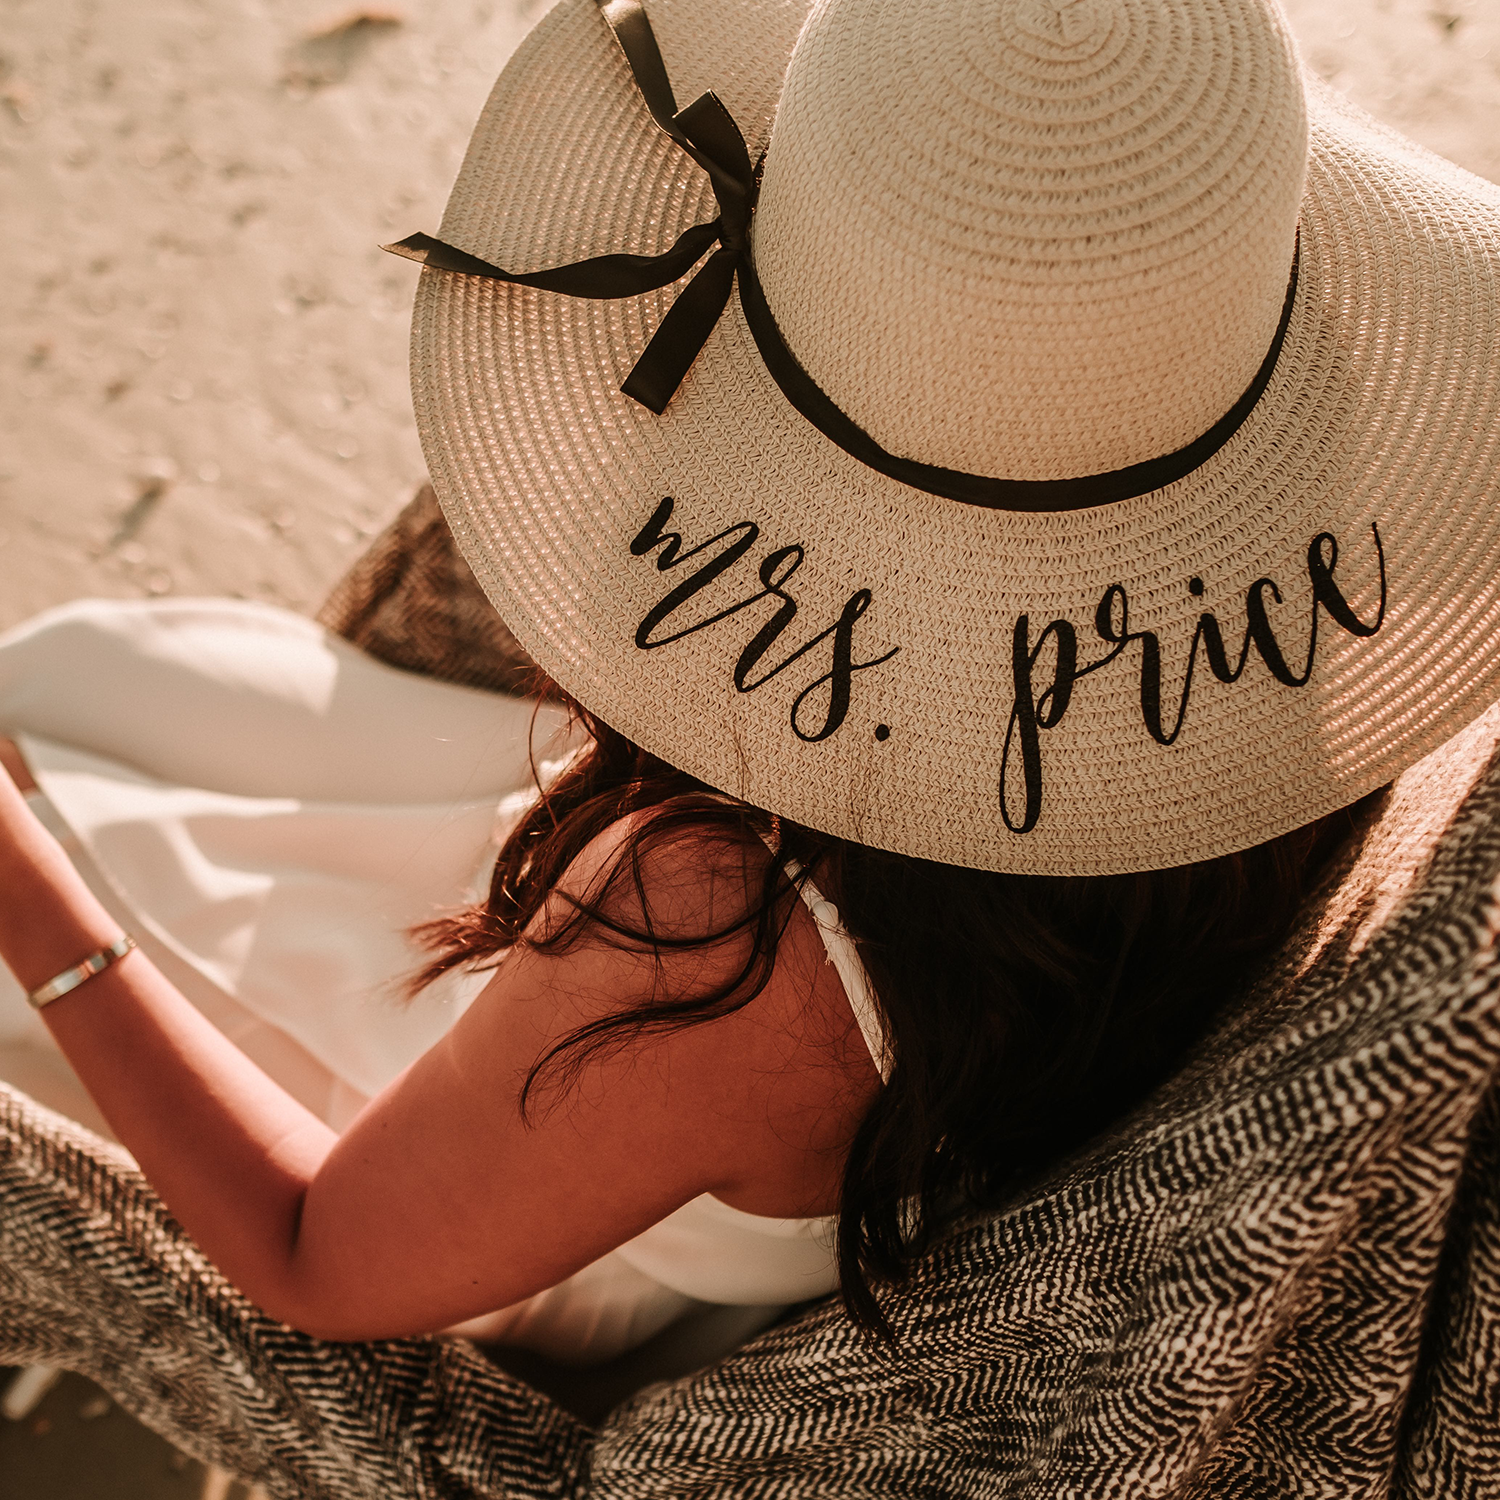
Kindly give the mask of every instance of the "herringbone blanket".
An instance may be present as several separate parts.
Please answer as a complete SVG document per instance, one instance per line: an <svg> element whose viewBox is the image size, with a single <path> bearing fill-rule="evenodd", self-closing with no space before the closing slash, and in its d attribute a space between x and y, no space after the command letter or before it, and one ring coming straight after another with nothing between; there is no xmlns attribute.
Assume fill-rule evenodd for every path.
<svg viewBox="0 0 1500 1500"><path fill-rule="evenodd" d="M264 1319L207 1265L119 1152L0 1089L0 1360L55 1362L88 1373L177 1444L287 1497L924 1497L1444 1497L1500 1497L1500 965L1500 710L1400 779L1276 966L1181 1075L1106 1140L993 1218L959 1226L888 1304L900 1351L893 1357L854 1331L834 1302L818 1305L702 1375L645 1391L592 1431L463 1345L417 1340L357 1346L320 1344Z"/></svg>

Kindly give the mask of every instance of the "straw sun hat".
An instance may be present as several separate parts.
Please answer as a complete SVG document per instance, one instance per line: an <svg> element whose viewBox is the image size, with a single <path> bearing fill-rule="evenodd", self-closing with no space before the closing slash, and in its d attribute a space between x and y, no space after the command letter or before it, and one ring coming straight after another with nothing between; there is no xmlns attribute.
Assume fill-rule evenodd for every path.
<svg viewBox="0 0 1500 1500"><path fill-rule="evenodd" d="M1500 361L1497 352L1500 191L1377 125L1304 74L1284 19L1270 0L817 0L644 0L559 0L506 66L478 124L436 241L418 234L397 249L424 262L412 334L416 412L433 478L461 547L501 615L548 673L616 729L713 786L825 832L955 864L1041 874L1113 873L1193 862L1261 842L1355 800L1423 756L1500 696Z"/></svg>

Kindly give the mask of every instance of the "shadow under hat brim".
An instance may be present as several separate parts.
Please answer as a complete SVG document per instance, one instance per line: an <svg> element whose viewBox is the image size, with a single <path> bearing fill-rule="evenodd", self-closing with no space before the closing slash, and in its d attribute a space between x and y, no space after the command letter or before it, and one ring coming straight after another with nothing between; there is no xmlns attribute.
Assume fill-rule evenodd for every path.
<svg viewBox="0 0 1500 1500"><path fill-rule="evenodd" d="M949 863L1035 874L1103 874L1187 864L1262 842L1355 800L1420 759L1500 698L1500 366L1496 366L1500 190L1396 136L1310 78L1311 152L1302 214L1299 295L1274 377L1251 417L1218 455L1172 486L1101 508L1025 515L951 502L882 477L829 442L788 404L762 364L735 298L666 413L655 417L617 389L677 290L596 303L449 273L423 271L412 333L416 415L433 480L460 545L501 616L548 673L600 717L656 755L728 793L833 835ZM715 210L704 176L653 126L592 0L560 0L506 67L476 131L441 229L442 239L516 271L619 250L657 251ZM1200 612L1212 611L1236 657L1246 629L1247 596L1260 579L1267 620L1294 676L1307 664L1313 619L1319 632L1306 684L1279 682L1257 647L1236 682L1217 681L1200 652L1180 734L1167 747L1146 731L1139 641L1075 685L1065 714L1038 733L1040 812L1029 832L1013 832L999 798L1003 770L1012 825L1024 810L1013 647L1022 615L1033 647L1049 621L1070 622L1085 664L1107 653L1094 625L1103 592L1118 584L1129 598L1130 628L1159 637L1165 719L1174 719ZM799 16L781 5L659 2L650 8L680 103L711 87L725 100L756 154L764 147ZM642 625L698 564L659 568L663 550L631 547L666 496L684 551L729 531L701 560L748 536L741 558L641 638ZM843 724L823 739L833 635L756 686L769 669L832 628L866 590L850 641L855 668ZM1356 636L1314 603L1308 551L1320 534L1337 540L1336 580L1354 618L1380 629ZM781 637L735 682L746 648L786 600L763 596L762 563L776 553L770 573L797 608ZM1037 695L1056 667L1051 643L1036 658Z"/></svg>

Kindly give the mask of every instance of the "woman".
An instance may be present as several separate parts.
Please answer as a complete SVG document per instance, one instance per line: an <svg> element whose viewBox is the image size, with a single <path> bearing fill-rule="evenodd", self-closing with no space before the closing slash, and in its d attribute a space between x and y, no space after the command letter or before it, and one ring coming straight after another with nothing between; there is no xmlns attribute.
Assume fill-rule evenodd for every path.
<svg viewBox="0 0 1500 1500"><path fill-rule="evenodd" d="M1246 972L1282 937L1351 806L1494 702L1498 527L1472 495L1493 474L1494 380L1473 362L1494 305L1493 195L1317 98L1311 147L1302 76L1280 15L1261 1L890 6L866 0L696 7L563 0L505 69L478 128L438 240L416 235L395 249L425 262L413 342L417 411L435 482L481 583L541 666L585 707L586 744L508 833L483 910L437 924L431 978L508 953L453 1026L337 1134L239 1053L136 952L117 958L122 931L10 791L0 787L1 950L115 1131L210 1259L268 1313L328 1339L366 1339L437 1329L517 1306L485 1327L503 1338L573 1294L627 1310L617 1349L699 1302L775 1306L839 1286L854 1317L881 1332L880 1297L960 1209L992 1205L1126 1110L1169 1071ZM87 954L100 972L53 1000L46 986Z"/></svg>

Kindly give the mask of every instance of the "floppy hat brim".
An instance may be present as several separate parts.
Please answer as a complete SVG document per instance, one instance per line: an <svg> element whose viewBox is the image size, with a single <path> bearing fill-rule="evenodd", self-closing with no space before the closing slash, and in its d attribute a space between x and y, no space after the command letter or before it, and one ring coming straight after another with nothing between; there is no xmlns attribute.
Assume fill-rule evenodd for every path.
<svg viewBox="0 0 1500 1500"><path fill-rule="evenodd" d="M563 687L640 745L719 789L831 834L950 863L1039 874L1101 874L1186 864L1261 842L1357 799L1444 742L1500 696L1500 370L1495 359L1500 190L1397 137L1309 78L1312 141L1302 215L1298 300L1271 384L1238 434L1202 467L1165 489L1100 508L1024 515L955 503L880 476L829 442L786 402L762 363L735 298L664 415L648 413L618 390L675 291L596 303L444 272L422 272L412 336L417 420L436 490L474 573L518 639ZM522 271L620 250L657 251L715 211L705 176L654 127L592 0L560 0L506 67L476 131L442 225L442 239L484 259ZM713 88L758 153L765 145L802 10L763 2L656 0L649 8L680 102ZM1069 621L1084 665L1110 654L1095 625L1104 592L1117 585L1128 599L1129 630L1158 638L1163 724L1173 725L1200 614L1211 610L1237 657L1254 595L1299 687L1279 679L1256 643L1235 682L1219 681L1199 658L1179 733L1163 745L1145 727L1141 639L1074 683L1066 712L1037 728L1034 764L1024 766L1017 717L1017 621L1035 649L1032 720L1054 713L1057 637L1041 642L1048 623ZM1319 608L1308 554L1337 542L1336 582L1359 635ZM733 563L666 614L668 598L704 560L739 544ZM674 564L641 533L672 499L661 533L707 551ZM822 739L832 691L849 693L843 722ZM786 628L758 657L753 645L779 617ZM1035 825L1019 833L1028 789L1037 794Z"/></svg>

